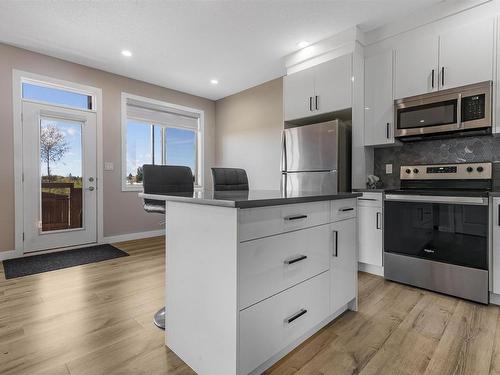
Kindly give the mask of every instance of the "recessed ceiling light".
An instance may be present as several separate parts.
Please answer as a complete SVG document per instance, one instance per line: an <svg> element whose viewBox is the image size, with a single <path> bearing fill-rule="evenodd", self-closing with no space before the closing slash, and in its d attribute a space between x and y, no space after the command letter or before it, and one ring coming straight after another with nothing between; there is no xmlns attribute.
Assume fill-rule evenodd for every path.
<svg viewBox="0 0 500 375"><path fill-rule="evenodd" d="M129 50L123 50L122 49L121 54L126 57L130 57L132 56L132 52Z"/></svg>
<svg viewBox="0 0 500 375"><path fill-rule="evenodd" d="M300 48L304 48L308 46L309 46L310 43L307 41L302 41L298 43L298 47Z"/></svg>
<svg viewBox="0 0 500 375"><path fill-rule="evenodd" d="M211 84L216 85L219 83L217 79L211 79L210 82Z"/></svg>

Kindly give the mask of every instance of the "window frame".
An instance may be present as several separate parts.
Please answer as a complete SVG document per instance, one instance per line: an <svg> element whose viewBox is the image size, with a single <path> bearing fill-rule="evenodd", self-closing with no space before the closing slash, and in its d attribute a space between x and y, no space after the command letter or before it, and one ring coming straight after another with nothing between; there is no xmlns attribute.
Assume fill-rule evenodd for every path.
<svg viewBox="0 0 500 375"><path fill-rule="evenodd" d="M199 109L184 106L161 101L124 92L122 92L121 99L121 144L122 155L121 182L122 191L143 191L143 186L138 184L134 185L127 184L127 127L129 119L145 122L151 125L157 125L169 128L176 128L186 130L193 130L192 128L180 126L166 122L153 121L133 116L127 116L127 103L128 99L143 102L146 106L149 104L162 107L167 111L171 110L172 112L181 111L192 113L194 117L198 117L198 128L195 133L196 139L196 164L195 189L203 189L204 183L204 111Z"/></svg>

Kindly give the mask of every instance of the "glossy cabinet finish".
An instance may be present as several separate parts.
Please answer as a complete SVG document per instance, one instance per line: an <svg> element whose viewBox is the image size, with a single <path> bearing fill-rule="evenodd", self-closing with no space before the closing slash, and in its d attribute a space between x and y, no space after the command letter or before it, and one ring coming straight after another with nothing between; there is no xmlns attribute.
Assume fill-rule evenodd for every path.
<svg viewBox="0 0 500 375"><path fill-rule="evenodd" d="M365 133L364 146L383 145L394 143L394 105L393 84L392 80L393 74L393 51L391 50L385 52L365 59L365 123L364 127Z"/></svg>
<svg viewBox="0 0 500 375"><path fill-rule="evenodd" d="M367 265L382 267L383 263L383 232L382 227L383 223L382 200L382 193L364 193L362 197L358 198L358 213L357 217L358 223L358 237L359 257L358 261Z"/></svg>
<svg viewBox="0 0 500 375"><path fill-rule="evenodd" d="M287 121L295 120L307 117L336 111L352 107L352 54L347 54L298 72L287 75L283 80L284 120Z"/></svg>

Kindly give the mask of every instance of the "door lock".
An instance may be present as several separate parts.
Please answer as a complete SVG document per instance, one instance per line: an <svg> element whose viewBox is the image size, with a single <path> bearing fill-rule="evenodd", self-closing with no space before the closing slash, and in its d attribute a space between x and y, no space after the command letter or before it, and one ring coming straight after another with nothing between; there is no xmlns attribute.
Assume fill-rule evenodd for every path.
<svg viewBox="0 0 500 375"><path fill-rule="evenodd" d="M92 186L91 186L87 189L90 191L94 191L96 189Z"/></svg>
<svg viewBox="0 0 500 375"><path fill-rule="evenodd" d="M95 181L94 180L94 178L93 177L89 177L88 181L91 182Z"/></svg>

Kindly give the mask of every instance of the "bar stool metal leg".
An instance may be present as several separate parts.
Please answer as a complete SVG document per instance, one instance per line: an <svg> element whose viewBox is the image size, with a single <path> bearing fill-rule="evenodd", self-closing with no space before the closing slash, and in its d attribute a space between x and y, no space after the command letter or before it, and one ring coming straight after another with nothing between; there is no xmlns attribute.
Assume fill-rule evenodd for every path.
<svg viewBox="0 0 500 375"><path fill-rule="evenodd" d="M166 310L164 306L163 308L159 310L155 313L153 321L156 326L161 329L165 330L165 318Z"/></svg>

